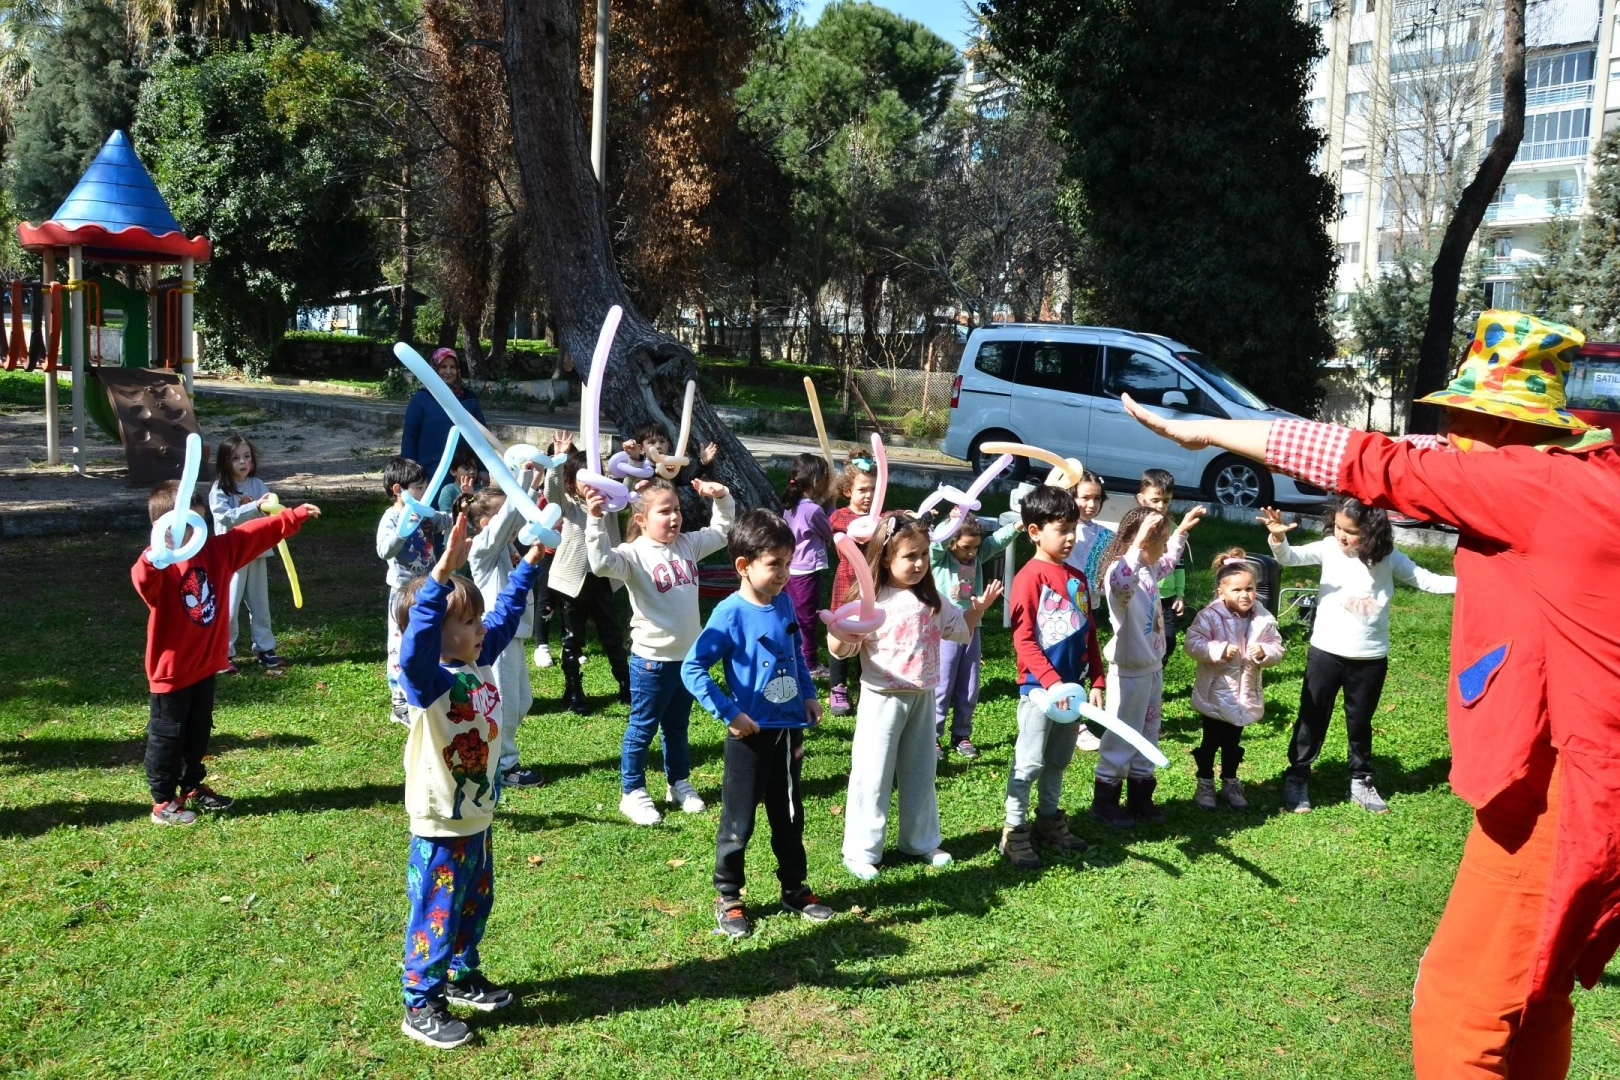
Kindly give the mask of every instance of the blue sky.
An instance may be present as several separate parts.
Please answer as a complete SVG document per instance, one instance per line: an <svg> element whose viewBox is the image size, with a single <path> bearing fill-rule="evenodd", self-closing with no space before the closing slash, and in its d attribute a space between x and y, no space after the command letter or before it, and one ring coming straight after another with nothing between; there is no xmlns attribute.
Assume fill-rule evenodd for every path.
<svg viewBox="0 0 1620 1080"><path fill-rule="evenodd" d="M878 0L880 5L925 25L960 49L966 48L969 38L970 20L963 0ZM807 23L814 23L829 0L804 0L801 13Z"/></svg>

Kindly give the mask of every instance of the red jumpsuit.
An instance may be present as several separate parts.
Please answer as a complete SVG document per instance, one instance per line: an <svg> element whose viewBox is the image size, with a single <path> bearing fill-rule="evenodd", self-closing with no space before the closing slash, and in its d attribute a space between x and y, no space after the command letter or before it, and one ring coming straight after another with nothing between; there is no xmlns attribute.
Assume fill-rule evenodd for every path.
<svg viewBox="0 0 1620 1080"><path fill-rule="evenodd" d="M1447 690L1452 789L1477 811L1448 909L1420 966L1413 1011L1414 1062L1419 1080L1443 1077L1563 1077L1569 1065L1572 981L1594 986L1620 942L1620 552L1614 542L1614 521L1620 513L1620 451L1608 440L1574 451L1520 447L1464 454L1322 424L1286 420L1273 425L1267 448L1267 465L1378 506L1458 527L1456 599Z"/></svg>

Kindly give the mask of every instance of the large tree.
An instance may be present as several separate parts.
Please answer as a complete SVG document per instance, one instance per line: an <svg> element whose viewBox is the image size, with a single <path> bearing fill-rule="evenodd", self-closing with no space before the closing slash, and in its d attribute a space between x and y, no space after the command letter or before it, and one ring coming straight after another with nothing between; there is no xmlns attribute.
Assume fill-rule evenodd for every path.
<svg viewBox="0 0 1620 1080"><path fill-rule="evenodd" d="M1076 185L1074 224L1087 241L1092 278L1085 283L1101 316L1132 328L1166 334L1196 345L1285 406L1308 410L1319 397L1318 366L1334 350L1325 307L1335 263L1325 224L1336 207L1332 184L1312 168L1323 136L1307 122L1304 101L1311 63L1323 53L1318 29L1299 18L1292 0L990 0L982 4L993 45L1011 61L1037 102L1052 114Z"/></svg>
<svg viewBox="0 0 1620 1080"><path fill-rule="evenodd" d="M1620 128L1605 134L1596 151L1597 166L1589 183L1587 195L1589 211L1580 233L1576 263L1579 297L1583 305L1581 324L1592 337L1613 340L1612 335L1620 331Z"/></svg>
<svg viewBox="0 0 1620 1080"><path fill-rule="evenodd" d="M606 374L604 407L623 431L652 419L662 421L673 433L678 426L686 381L697 378L692 351L654 328L631 302L614 262L601 190L593 177L581 95L579 0L505 0L503 55L507 72L515 150L526 200L533 209L539 261L563 344L584 373L607 309L616 304L625 309ZM778 499L761 467L700 394L694 407L693 442L716 441L722 451L713 471L730 487L742 506L776 507Z"/></svg>
<svg viewBox="0 0 1620 1080"><path fill-rule="evenodd" d="M1452 330L1456 317L1459 289L1467 254L1488 207L1497 194L1522 140L1526 99L1525 66L1525 17L1527 0L1504 0L1501 64L1502 116L1499 129L1470 183L1462 190L1431 268L1431 291L1427 322L1414 384L1414 393L1422 397L1444 387L1457 357L1452 346ZM1433 408L1414 412L1412 430L1429 434L1438 431L1442 410Z"/></svg>
<svg viewBox="0 0 1620 1080"><path fill-rule="evenodd" d="M19 213L31 221L42 221L57 208L113 130L127 130L132 124L142 75L132 53L121 8L96 0L86 0L68 7L58 25L44 36L34 51L31 72L35 85L14 116L14 137L9 145L7 182Z"/></svg>
<svg viewBox="0 0 1620 1080"><path fill-rule="evenodd" d="M300 302L326 300L339 291L372 285L377 279L372 231L355 203L377 151L363 70L333 53L308 47L293 37L256 38L252 46L203 46L199 55L174 49L155 65L140 97L134 136L184 230L209 235L215 249L204 269L196 303L209 334L210 355L235 366L255 367L267 359Z"/></svg>

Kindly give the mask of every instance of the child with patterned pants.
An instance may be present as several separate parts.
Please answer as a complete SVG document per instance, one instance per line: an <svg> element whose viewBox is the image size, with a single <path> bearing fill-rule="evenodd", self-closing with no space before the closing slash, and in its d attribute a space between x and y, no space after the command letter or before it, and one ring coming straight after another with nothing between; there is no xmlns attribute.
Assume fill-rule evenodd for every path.
<svg viewBox="0 0 1620 1080"><path fill-rule="evenodd" d="M500 695L494 684L492 666L518 630L543 551L536 543L516 568L487 616L478 589L465 578L452 576L451 568L466 563L471 546L464 517L459 517L431 574L405 585L395 619L404 625L400 678L411 721L404 754L405 802L412 833L406 880L409 903L402 976L405 1010L401 1028L406 1035L442 1050L462 1045L473 1036L469 1028L445 1009L449 1002L488 1012L512 1004L513 995L480 974L478 949L493 900L493 865L490 828L499 793Z"/></svg>

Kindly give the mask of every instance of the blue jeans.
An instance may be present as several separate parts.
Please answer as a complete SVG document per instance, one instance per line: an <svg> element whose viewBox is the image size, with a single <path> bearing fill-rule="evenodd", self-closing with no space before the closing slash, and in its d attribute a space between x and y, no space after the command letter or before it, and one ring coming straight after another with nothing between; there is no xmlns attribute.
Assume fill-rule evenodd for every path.
<svg viewBox="0 0 1620 1080"><path fill-rule="evenodd" d="M631 700L628 725L621 746L621 782L623 793L646 787L646 760L655 732L662 727L662 752L666 777L671 784L690 777L690 761L688 731L693 699L680 677L681 661L660 661L632 655L629 663Z"/></svg>

